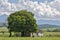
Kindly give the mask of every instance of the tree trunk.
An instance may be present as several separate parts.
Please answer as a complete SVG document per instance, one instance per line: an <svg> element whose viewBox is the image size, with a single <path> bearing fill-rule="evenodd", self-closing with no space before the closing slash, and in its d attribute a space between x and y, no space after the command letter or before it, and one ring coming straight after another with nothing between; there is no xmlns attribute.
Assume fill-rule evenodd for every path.
<svg viewBox="0 0 60 40"><path fill-rule="evenodd" d="M11 37L12 35L11 30L9 30L10 35L8 36Z"/></svg>
<svg viewBox="0 0 60 40"><path fill-rule="evenodd" d="M21 32L21 37L30 37L30 33L28 32Z"/></svg>
<svg viewBox="0 0 60 40"><path fill-rule="evenodd" d="M24 37L25 35L25 33L23 32L21 32L21 37Z"/></svg>

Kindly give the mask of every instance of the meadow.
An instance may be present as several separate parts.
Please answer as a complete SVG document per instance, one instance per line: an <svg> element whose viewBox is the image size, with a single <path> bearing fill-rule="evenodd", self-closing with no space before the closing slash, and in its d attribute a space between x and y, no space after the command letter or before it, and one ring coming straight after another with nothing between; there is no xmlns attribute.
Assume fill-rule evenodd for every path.
<svg viewBox="0 0 60 40"><path fill-rule="evenodd" d="M0 40L60 40L60 38L58 37L0 37Z"/></svg>
<svg viewBox="0 0 60 40"><path fill-rule="evenodd" d="M12 37L9 37L9 33L7 28L3 27L1 28L0 29L0 40L60 40L60 32L47 32L45 31L43 32L44 36L42 37L16 37L14 32L12 32ZM4 30L4 34L3 32Z"/></svg>

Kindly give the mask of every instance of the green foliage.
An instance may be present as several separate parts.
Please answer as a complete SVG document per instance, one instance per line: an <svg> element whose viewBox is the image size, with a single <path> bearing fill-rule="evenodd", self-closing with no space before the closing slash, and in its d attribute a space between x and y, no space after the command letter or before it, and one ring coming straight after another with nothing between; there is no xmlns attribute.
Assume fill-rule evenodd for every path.
<svg viewBox="0 0 60 40"><path fill-rule="evenodd" d="M8 25L9 23L8 29L12 30L10 31L19 32L35 32L37 30L37 26L36 21L34 17L34 14L30 12L29 12L26 10L20 10L22 11L18 11L11 14L8 18Z"/></svg>
<svg viewBox="0 0 60 40"><path fill-rule="evenodd" d="M50 30L48 28L47 32L60 32L60 29L56 29Z"/></svg>

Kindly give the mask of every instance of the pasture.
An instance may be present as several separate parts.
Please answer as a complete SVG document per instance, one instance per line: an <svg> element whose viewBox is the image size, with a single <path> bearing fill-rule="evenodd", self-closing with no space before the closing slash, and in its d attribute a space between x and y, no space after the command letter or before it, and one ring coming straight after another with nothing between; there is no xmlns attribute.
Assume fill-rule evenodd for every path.
<svg viewBox="0 0 60 40"><path fill-rule="evenodd" d="M43 32L44 36L42 37L16 37L14 32L12 32L12 37L9 37L9 33L7 28L3 27L1 28L0 29L0 40L60 40L60 32L47 32L45 31ZM3 32L4 30L4 34Z"/></svg>
<svg viewBox="0 0 60 40"><path fill-rule="evenodd" d="M58 37L0 37L0 40L60 40L60 38Z"/></svg>

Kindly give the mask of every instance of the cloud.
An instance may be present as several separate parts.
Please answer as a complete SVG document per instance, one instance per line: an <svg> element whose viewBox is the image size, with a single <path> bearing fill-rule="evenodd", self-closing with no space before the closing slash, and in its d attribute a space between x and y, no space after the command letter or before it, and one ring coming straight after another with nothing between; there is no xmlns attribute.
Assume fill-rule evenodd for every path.
<svg viewBox="0 0 60 40"><path fill-rule="evenodd" d="M10 15L9 14L11 13L7 12L0 12L0 16L4 14Z"/></svg>
<svg viewBox="0 0 60 40"><path fill-rule="evenodd" d="M25 9L32 11L34 14L35 12L35 15L36 19L40 19L38 20L43 19L52 19L50 20L55 19L60 17L60 11L56 10L58 9L50 6L53 5L47 2L41 3L43 2L39 3L36 1L37 2L28 1L30 2L26 2L22 4L28 8Z"/></svg>
<svg viewBox="0 0 60 40"><path fill-rule="evenodd" d="M34 12L35 18L38 20L42 20L40 19L45 20L45 19L50 20L60 20L59 17L60 19L60 1L59 0L55 0L50 2L44 1L46 2L42 2L34 1L34 2L31 0L19 0L18 3L15 3L15 1L11 3L11 2L8 1L10 0L4 0L6 1L0 0L0 9L1 7L0 12L2 14L8 14L8 15L12 12L14 12L20 10L25 9L32 12L33 14Z"/></svg>
<svg viewBox="0 0 60 40"><path fill-rule="evenodd" d="M50 3L51 7L56 8L59 12L60 10L60 0L56 0Z"/></svg>

